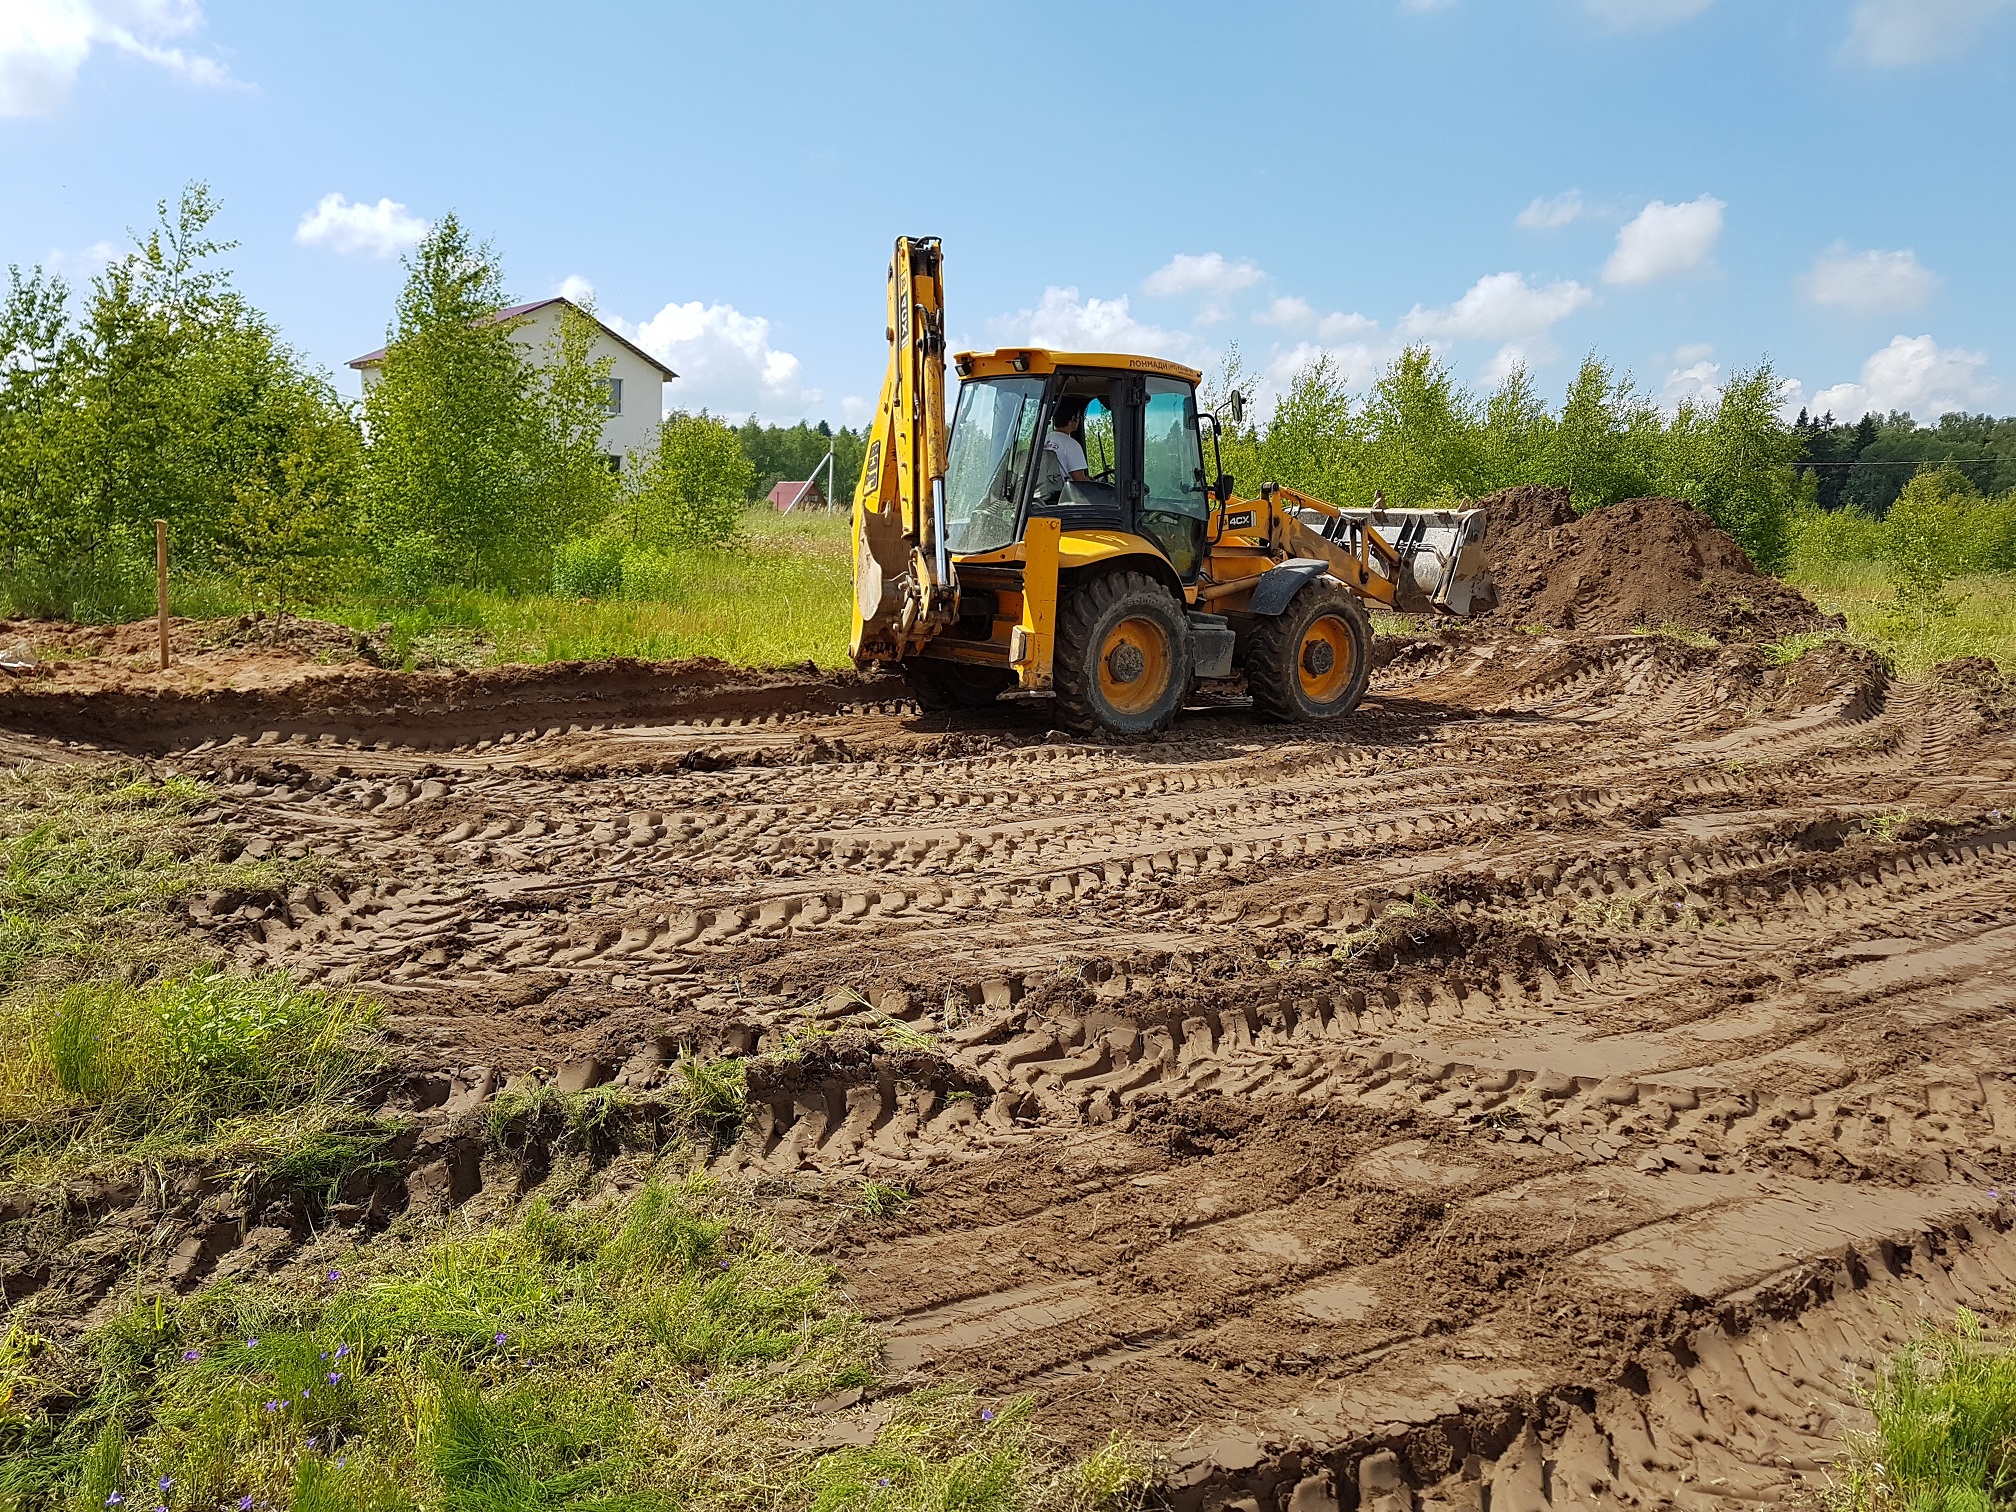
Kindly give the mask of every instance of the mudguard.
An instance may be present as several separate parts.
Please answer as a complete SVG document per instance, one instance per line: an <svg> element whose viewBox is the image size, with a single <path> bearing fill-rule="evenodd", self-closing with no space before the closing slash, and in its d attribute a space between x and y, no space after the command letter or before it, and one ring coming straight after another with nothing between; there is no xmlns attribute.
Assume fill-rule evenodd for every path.
<svg viewBox="0 0 2016 1512"><path fill-rule="evenodd" d="M1295 594L1308 580L1328 572L1328 563L1320 559L1296 557L1269 570L1254 589L1249 604L1248 612L1257 616L1274 616L1284 611Z"/></svg>

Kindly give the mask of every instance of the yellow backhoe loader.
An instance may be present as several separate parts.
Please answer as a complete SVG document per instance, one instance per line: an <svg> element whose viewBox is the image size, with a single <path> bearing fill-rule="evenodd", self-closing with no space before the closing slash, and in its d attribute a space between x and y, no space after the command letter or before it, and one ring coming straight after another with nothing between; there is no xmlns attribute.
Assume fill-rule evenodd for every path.
<svg viewBox="0 0 2016 1512"><path fill-rule="evenodd" d="M1334 720L1358 705L1371 671L1367 601L1406 612L1466 615L1494 600L1483 566L1482 511L1340 509L1277 484L1241 499L1220 468L1206 478L1204 437L1218 456L1218 416L1198 411L1198 371L1156 357L1019 348L955 355L960 394L947 437L942 249L936 238L897 240L887 288L890 361L853 505L855 663L898 667L926 710L979 706L1011 691L1054 696L1061 723L1078 732L1138 736L1166 727L1198 681L1244 674L1255 709L1280 720ZM1243 401L1229 396L1234 425Z"/></svg>

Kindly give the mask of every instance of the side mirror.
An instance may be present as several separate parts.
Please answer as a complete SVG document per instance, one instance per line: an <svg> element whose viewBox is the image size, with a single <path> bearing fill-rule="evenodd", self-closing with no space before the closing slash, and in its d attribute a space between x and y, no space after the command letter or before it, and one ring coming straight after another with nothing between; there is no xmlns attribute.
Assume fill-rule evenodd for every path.
<svg viewBox="0 0 2016 1512"><path fill-rule="evenodd" d="M1243 426L1245 403L1244 396L1240 391L1234 390L1228 397L1228 406L1232 422L1235 427Z"/></svg>
<svg viewBox="0 0 2016 1512"><path fill-rule="evenodd" d="M1233 495L1235 486L1234 480L1231 475L1221 473L1217 478L1213 488L1213 494L1217 502L1221 505L1226 504Z"/></svg>

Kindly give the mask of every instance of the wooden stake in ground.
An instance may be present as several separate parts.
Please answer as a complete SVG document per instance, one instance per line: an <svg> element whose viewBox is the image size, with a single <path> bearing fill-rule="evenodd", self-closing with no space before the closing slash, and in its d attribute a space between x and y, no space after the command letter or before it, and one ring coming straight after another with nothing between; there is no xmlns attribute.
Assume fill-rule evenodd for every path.
<svg viewBox="0 0 2016 1512"><path fill-rule="evenodd" d="M157 555L157 615L159 646L159 668L164 671L169 667L169 640L167 572L167 521L158 518L155 522Z"/></svg>

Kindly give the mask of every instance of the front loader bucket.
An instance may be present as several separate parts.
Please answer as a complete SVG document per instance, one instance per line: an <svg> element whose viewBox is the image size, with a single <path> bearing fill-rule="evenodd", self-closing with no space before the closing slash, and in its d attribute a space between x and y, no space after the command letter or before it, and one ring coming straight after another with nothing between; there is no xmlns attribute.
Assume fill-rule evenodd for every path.
<svg viewBox="0 0 2016 1512"><path fill-rule="evenodd" d="M1407 613L1441 612L1462 616L1487 610L1496 604L1496 591L1488 576L1484 548L1486 521L1483 510L1375 509L1339 509L1334 516L1291 505L1282 511L1287 543L1297 554L1327 558L1338 555L1359 558L1358 533L1368 528L1390 547L1399 564L1393 579L1395 609ZM1373 570L1383 575L1389 570L1375 552L1370 560Z"/></svg>

